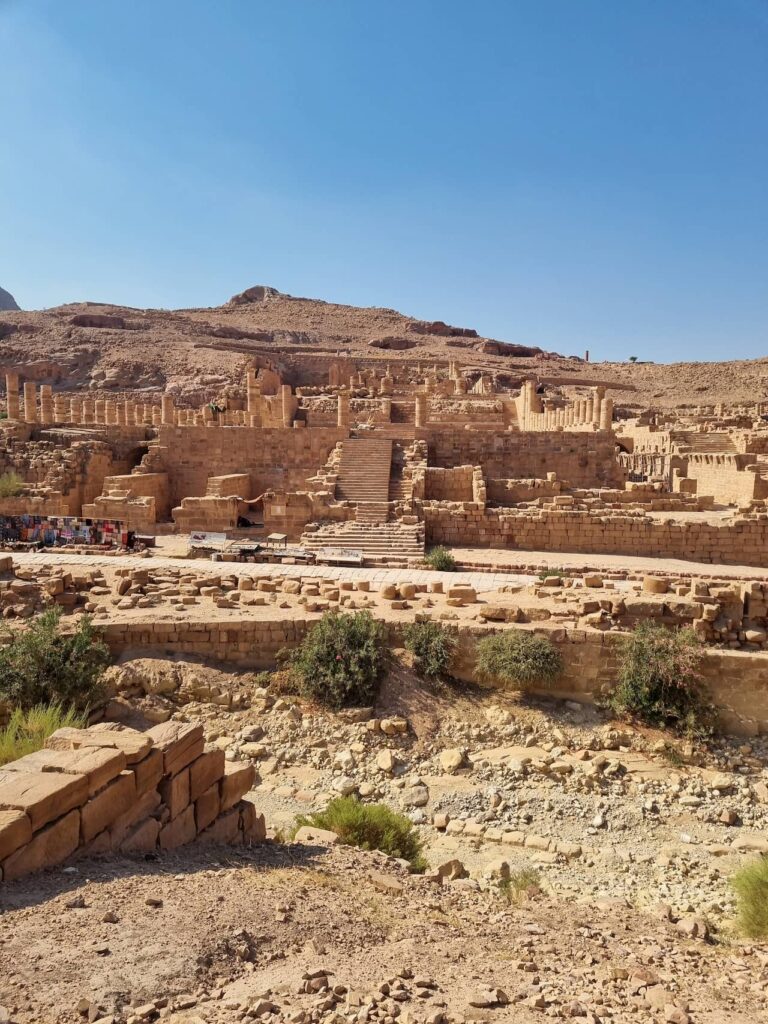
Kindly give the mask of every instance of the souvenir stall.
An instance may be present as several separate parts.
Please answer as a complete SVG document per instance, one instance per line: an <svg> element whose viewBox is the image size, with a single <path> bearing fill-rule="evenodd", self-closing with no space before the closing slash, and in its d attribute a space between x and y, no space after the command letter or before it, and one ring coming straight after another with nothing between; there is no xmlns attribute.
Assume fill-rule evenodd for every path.
<svg viewBox="0 0 768 1024"><path fill-rule="evenodd" d="M4 545L23 544L50 547L73 545L113 547L129 545L130 535L124 524L115 520L89 519L74 517L37 516L25 514L13 516L7 515L0 516L0 540Z"/></svg>

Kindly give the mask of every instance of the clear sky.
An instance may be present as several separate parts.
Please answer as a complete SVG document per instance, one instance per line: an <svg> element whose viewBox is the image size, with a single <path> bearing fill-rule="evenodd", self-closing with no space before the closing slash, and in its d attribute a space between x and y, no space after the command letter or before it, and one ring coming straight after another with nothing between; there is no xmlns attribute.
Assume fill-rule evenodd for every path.
<svg viewBox="0 0 768 1024"><path fill-rule="evenodd" d="M216 305L251 284L269 284L292 294L362 305L378 305L475 328L485 335L594 358L709 359L768 355L768 0L66 0L0 0L0 282L27 309L86 299L142 306Z"/></svg>

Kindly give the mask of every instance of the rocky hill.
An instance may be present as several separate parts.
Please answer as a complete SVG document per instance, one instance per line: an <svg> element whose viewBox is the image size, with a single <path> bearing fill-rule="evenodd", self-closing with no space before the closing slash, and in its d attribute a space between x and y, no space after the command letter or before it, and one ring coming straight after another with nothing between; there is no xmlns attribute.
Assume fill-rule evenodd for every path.
<svg viewBox="0 0 768 1024"><path fill-rule="evenodd" d="M0 311L18 311L20 308L11 293L0 287Z"/></svg>
<svg viewBox="0 0 768 1024"><path fill-rule="evenodd" d="M546 352L539 348L483 337L471 328L417 319L386 308L363 308L286 295L271 286L257 285L236 295L219 307L173 310L141 309L89 302L70 304L36 312L6 310L0 318L0 369L11 366L36 379L64 387L116 393L166 389L194 400L207 400L219 391L241 386L245 366L254 359L279 368L285 379L298 383L319 383L326 379L327 360L342 354L358 361L431 363L454 360L465 368L494 373L501 384L513 385L531 371L571 389L581 383L612 382L625 386L616 395L617 402L639 407L750 401L768 398L768 359L721 363L636 364L624 363L587 363L583 358Z"/></svg>

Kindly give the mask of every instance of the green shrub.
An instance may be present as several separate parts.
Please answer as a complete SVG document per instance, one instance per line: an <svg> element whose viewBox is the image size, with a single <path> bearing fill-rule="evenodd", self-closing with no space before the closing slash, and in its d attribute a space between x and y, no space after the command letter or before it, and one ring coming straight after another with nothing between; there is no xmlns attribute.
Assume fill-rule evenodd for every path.
<svg viewBox="0 0 768 1024"><path fill-rule="evenodd" d="M301 695L335 708L370 705L375 701L383 661L384 639L384 627L367 611L355 613L327 612L320 621L313 625L289 660L292 674L297 678Z"/></svg>
<svg viewBox="0 0 768 1024"><path fill-rule="evenodd" d="M738 915L738 925L743 934L749 938L764 939L768 937L768 858L762 857L745 865L732 877L732 885L737 895Z"/></svg>
<svg viewBox="0 0 768 1024"><path fill-rule="evenodd" d="M712 711L702 692L700 666L703 653L702 643L691 628L672 630L651 621L643 621L625 641L621 653L618 685L608 699L609 706L618 714L635 716L646 724L668 726L690 733L711 731Z"/></svg>
<svg viewBox="0 0 768 1024"><path fill-rule="evenodd" d="M446 673L456 646L456 638L439 623L430 621L410 624L404 628L405 647L414 654L416 669L424 675L431 678L441 677Z"/></svg>
<svg viewBox="0 0 768 1024"><path fill-rule="evenodd" d="M25 711L20 708L14 710L6 727L0 730L0 766L42 748L47 738L58 729L64 727L85 727L87 718L71 709L66 710L59 703L50 705L37 705Z"/></svg>
<svg viewBox="0 0 768 1024"><path fill-rule="evenodd" d="M542 570L538 574L538 579L543 582L546 579L550 577L556 577L561 580L565 577L565 572L563 569L555 568L550 568Z"/></svg>
<svg viewBox="0 0 768 1024"><path fill-rule="evenodd" d="M435 546L425 556L425 562L431 568L437 571L454 572L457 568L457 564L455 558L447 548L443 546Z"/></svg>
<svg viewBox="0 0 768 1024"><path fill-rule="evenodd" d="M109 651L97 636L89 618L81 618L74 632L64 633L60 628L60 612L57 607L44 612L22 630L5 632L6 644L0 648L0 699L25 711L42 704L57 705L83 712L103 696L102 677L109 660Z"/></svg>
<svg viewBox="0 0 768 1024"><path fill-rule="evenodd" d="M16 497L21 494L25 486L24 480L14 471L10 471L0 474L0 498Z"/></svg>
<svg viewBox="0 0 768 1024"><path fill-rule="evenodd" d="M526 866L510 873L509 879L503 879L499 884L499 888L503 895L511 902L519 900L527 894L529 889L541 889L541 877L539 872L534 868Z"/></svg>
<svg viewBox="0 0 768 1024"><path fill-rule="evenodd" d="M415 828L408 818L393 811L384 804L367 805L350 796L333 799L324 810L307 816L301 815L296 819L293 835L301 827L307 825L330 830L336 833L342 843L366 850L377 850L409 862L413 871L422 872L426 867L421 841Z"/></svg>
<svg viewBox="0 0 768 1024"><path fill-rule="evenodd" d="M476 671L481 678L519 688L529 685L548 683L554 680L562 671L562 658L547 636L521 630L506 630L485 636L478 641L476 649Z"/></svg>

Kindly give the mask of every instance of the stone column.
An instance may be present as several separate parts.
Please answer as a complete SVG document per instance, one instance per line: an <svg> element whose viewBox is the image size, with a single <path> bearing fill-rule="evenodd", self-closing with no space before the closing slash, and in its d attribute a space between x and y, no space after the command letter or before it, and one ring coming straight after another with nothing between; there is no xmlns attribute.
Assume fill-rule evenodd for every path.
<svg viewBox="0 0 768 1024"><path fill-rule="evenodd" d="M6 382L7 398L6 409L8 420L20 420L20 414L19 383L19 377L17 373L10 372L6 374Z"/></svg>
<svg viewBox="0 0 768 1024"><path fill-rule="evenodd" d="M115 417L115 421L117 425L122 426L126 425L126 404L124 401L116 402Z"/></svg>
<svg viewBox="0 0 768 1024"><path fill-rule="evenodd" d="M40 422L44 425L51 425L54 420L52 385L41 385L40 390Z"/></svg>
<svg viewBox="0 0 768 1024"><path fill-rule="evenodd" d="M74 396L70 402L70 423L77 425L81 425L83 416L82 405L82 398L78 396Z"/></svg>
<svg viewBox="0 0 768 1024"><path fill-rule="evenodd" d="M82 422L85 424L93 424L95 421L95 417L94 400L89 398L84 398L82 405Z"/></svg>
<svg viewBox="0 0 768 1024"><path fill-rule="evenodd" d="M105 424L105 399L96 399L94 405L94 412L95 422L100 425Z"/></svg>
<svg viewBox="0 0 768 1024"><path fill-rule="evenodd" d="M27 423L33 423L37 422L36 396L36 386L34 382L27 380L24 384L24 421Z"/></svg>
<svg viewBox="0 0 768 1024"><path fill-rule="evenodd" d="M153 404L150 411L151 413L151 422L153 426L159 426L162 421L162 407L158 405Z"/></svg>
<svg viewBox="0 0 768 1024"><path fill-rule="evenodd" d="M593 407L592 422L597 426L599 426L601 419L600 412L602 403L605 396L605 386L596 386L593 391Z"/></svg>
<svg viewBox="0 0 768 1024"><path fill-rule="evenodd" d="M54 397L54 422L57 424L62 424L67 422L67 400L61 395L57 393Z"/></svg>
<svg viewBox="0 0 768 1024"><path fill-rule="evenodd" d="M382 398L381 403L381 411L383 420L389 424L391 421L391 414L392 400L389 398Z"/></svg>
<svg viewBox="0 0 768 1024"><path fill-rule="evenodd" d="M601 407L600 430L611 430L613 410L613 399L609 398L605 398L602 403Z"/></svg>
<svg viewBox="0 0 768 1024"><path fill-rule="evenodd" d="M339 392L337 399L337 427L340 429L348 429L350 424L350 397L348 393L343 392Z"/></svg>
<svg viewBox="0 0 768 1024"><path fill-rule="evenodd" d="M591 424L593 421L593 398L588 398L585 402L584 424Z"/></svg>
<svg viewBox="0 0 768 1024"><path fill-rule="evenodd" d="M174 422L174 400L172 395L168 394L164 394L161 401L162 411L162 423L165 425L172 425Z"/></svg>
<svg viewBox="0 0 768 1024"><path fill-rule="evenodd" d="M427 396L424 392L418 392L415 397L415 427L426 427L428 418Z"/></svg>

